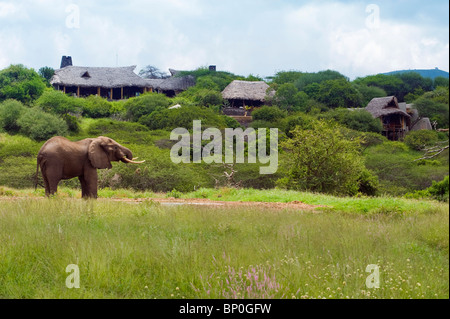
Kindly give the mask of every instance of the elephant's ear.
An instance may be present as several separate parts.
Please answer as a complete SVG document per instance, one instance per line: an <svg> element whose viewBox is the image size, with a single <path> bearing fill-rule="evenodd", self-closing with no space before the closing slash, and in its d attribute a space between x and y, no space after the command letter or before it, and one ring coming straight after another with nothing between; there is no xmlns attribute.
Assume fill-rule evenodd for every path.
<svg viewBox="0 0 450 319"><path fill-rule="evenodd" d="M104 143L104 139L103 137L99 137L94 139L93 139L88 148L88 157L93 167L97 168L98 169L108 169L112 168L112 166L104 149L102 145L102 144L106 144Z"/></svg>

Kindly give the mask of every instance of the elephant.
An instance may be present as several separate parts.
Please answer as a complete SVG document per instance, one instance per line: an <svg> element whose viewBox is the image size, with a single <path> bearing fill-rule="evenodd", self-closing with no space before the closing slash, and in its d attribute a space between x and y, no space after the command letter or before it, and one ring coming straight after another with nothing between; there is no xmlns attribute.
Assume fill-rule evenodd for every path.
<svg viewBox="0 0 450 319"><path fill-rule="evenodd" d="M75 142L70 141L66 138L59 136L55 136L44 143L39 152L37 157L36 180L36 188L39 169L40 168L43 177L46 197L56 193L59 181L78 177L81 184L83 198L97 198L97 188L98 180L97 169L112 169L111 161L121 161L125 163L141 164L146 161L137 162L133 159L132 152L112 139L107 137L101 136L94 138L88 138Z"/></svg>

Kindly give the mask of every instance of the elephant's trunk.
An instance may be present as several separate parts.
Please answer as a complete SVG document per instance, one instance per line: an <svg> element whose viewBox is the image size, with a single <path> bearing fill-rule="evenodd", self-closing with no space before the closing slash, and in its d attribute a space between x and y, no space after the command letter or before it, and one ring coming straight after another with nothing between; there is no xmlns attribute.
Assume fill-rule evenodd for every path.
<svg viewBox="0 0 450 319"><path fill-rule="evenodd" d="M138 162L134 159L132 154L130 150L126 148L123 149L124 156L122 157L122 161L126 163L139 164L141 164L145 162L146 161L142 161Z"/></svg>

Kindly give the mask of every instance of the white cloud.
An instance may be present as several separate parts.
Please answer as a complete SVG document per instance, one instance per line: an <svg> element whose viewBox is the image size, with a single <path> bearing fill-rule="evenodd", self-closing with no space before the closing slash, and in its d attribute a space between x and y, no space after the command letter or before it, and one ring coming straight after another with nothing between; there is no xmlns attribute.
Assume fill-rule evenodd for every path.
<svg viewBox="0 0 450 319"><path fill-rule="evenodd" d="M426 68L437 67L448 70L448 27L442 27L442 20L434 23L432 19L421 19L427 22L421 25L415 20L395 19L394 8L404 6L404 2L390 2L380 7L380 22L376 28L368 28L366 22L367 17L366 4L358 1L333 2L327 1L294 2L290 1L260 1L256 7L253 2L244 0L211 3L205 0L184 1L180 0L158 1L131 0L126 2L92 1L81 0L75 1L38 0L24 5L20 2L0 1L0 68L13 63L22 63L36 69L44 65L58 67L61 55L71 55L75 65L102 66L137 65L137 71L150 63L166 72L169 67L179 69L192 69L214 63L220 69L243 75L253 74L267 76L281 70L297 69L302 71L315 72L329 68L334 69L352 78L359 76L403 68ZM68 14L65 9L73 2L80 8L80 28L67 28L66 21ZM433 12L430 8L426 13Z"/></svg>

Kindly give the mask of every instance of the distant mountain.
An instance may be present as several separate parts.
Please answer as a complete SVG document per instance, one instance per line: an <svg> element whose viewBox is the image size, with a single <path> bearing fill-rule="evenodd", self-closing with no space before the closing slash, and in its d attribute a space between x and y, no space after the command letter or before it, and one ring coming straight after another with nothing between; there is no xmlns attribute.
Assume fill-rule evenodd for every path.
<svg viewBox="0 0 450 319"><path fill-rule="evenodd" d="M384 73L381 74L389 75L413 72L419 73L422 77L426 78L430 78L434 80L437 77L442 77L449 78L449 72L444 71L437 68L433 69L421 69L403 70L395 71Z"/></svg>

